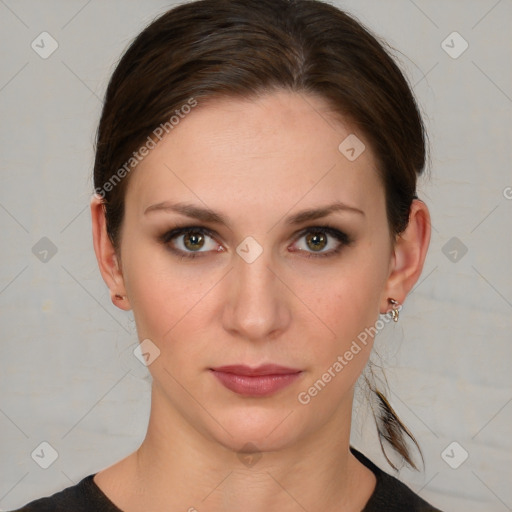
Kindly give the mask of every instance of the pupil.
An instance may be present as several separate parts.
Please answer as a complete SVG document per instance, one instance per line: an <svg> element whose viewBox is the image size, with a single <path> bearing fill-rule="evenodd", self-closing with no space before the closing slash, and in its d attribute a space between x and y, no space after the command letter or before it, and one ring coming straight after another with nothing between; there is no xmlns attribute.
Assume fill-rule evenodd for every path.
<svg viewBox="0 0 512 512"><path fill-rule="evenodd" d="M189 241L191 241L192 246L199 245L203 245L200 243L203 239L203 238L202 234L196 234L198 233L191 235L190 234L186 235L185 240L185 246L190 249L196 249L201 247L190 247Z"/></svg>
<svg viewBox="0 0 512 512"><path fill-rule="evenodd" d="M312 242L312 240L314 245L312 248L315 250L322 249L325 245L325 236L317 233L312 235L307 238L308 243Z"/></svg>

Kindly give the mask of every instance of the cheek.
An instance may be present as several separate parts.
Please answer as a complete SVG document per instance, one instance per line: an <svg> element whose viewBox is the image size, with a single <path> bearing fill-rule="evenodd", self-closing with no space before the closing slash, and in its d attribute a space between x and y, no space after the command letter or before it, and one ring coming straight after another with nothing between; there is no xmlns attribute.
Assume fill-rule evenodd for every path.
<svg viewBox="0 0 512 512"><path fill-rule="evenodd" d="M127 246L126 252L127 258L124 266L126 290L130 298L138 334L140 339L149 338L162 347L167 343L171 343L173 336L188 329L199 326L204 312L202 308L208 301L207 293L223 275L213 270L200 272L197 266L180 261L154 243L140 243ZM185 331L184 335L188 340L189 336Z"/></svg>
<svg viewBox="0 0 512 512"><path fill-rule="evenodd" d="M380 298L386 277L387 262L368 249L361 247L340 269L332 279L327 280L317 291L309 290L308 297L314 298L314 309L327 327L321 331L328 337L313 344L316 358L319 363L316 371L323 371L334 363L338 357L346 355L347 364L343 371L357 376L363 369L370 354L373 340L369 333L379 317Z"/></svg>
<svg viewBox="0 0 512 512"><path fill-rule="evenodd" d="M138 244L126 243L126 259L123 263L126 290L129 296L140 340L148 337L153 340L161 339L164 334L178 321L183 304L182 297L188 294L181 288L186 285L177 270L177 265L173 271L171 258L167 256L167 262L164 252L147 242L142 242Z"/></svg>
<svg viewBox="0 0 512 512"><path fill-rule="evenodd" d="M331 322L339 328L335 330L348 331L353 335L353 330L358 328L363 329L369 321L374 322L379 312L380 297L385 280L386 264L369 251L361 249L353 253L353 257L342 266L336 276L326 282L322 287L326 299L323 306L328 315Z"/></svg>

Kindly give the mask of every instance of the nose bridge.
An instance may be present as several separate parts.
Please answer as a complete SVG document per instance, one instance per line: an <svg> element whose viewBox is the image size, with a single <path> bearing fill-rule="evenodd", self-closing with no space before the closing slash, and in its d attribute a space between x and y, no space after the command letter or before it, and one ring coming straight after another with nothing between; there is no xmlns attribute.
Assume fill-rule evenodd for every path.
<svg viewBox="0 0 512 512"><path fill-rule="evenodd" d="M285 328L289 318L284 287L278 278L276 278L271 251L262 247L254 238L248 236L237 248L229 283L230 289L224 315L224 327L231 332L236 331L240 337L252 340L267 339L278 331Z"/></svg>

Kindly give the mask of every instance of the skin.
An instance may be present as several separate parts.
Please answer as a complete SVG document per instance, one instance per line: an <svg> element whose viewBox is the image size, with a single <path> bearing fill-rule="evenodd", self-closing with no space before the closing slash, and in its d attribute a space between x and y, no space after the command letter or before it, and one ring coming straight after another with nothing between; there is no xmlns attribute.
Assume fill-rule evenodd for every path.
<svg viewBox="0 0 512 512"><path fill-rule="evenodd" d="M195 510L216 512L253 511L360 511L375 489L375 476L349 453L349 440L354 386L370 355L372 339L306 406L298 402L298 393L307 390L350 346L354 338L390 310L390 296L402 304L421 274L430 238L430 217L425 203L414 199L407 230L394 240L390 233L386 217L384 189L376 173L373 153L364 136L333 116L321 98L281 91L252 99L224 99L198 105L132 172L126 196L126 211L121 233L120 254L116 254L107 234L101 201L96 195L91 201L94 246L100 269L117 307L133 311L140 341L149 338L161 351L149 368L153 378L151 410L147 434L138 450L95 476L96 485L123 511ZM265 398L243 397L223 387L209 371L211 367L229 364L256 365L274 363L303 370L301 377L286 388ZM209 227L216 234L205 237L202 256L187 261L169 250L170 245L186 251L183 235L166 245L158 238L176 225ZM346 233L354 240L329 257L306 257L317 253L302 229L327 223ZM191 219L171 211L145 211L151 204L184 201L222 213L229 221L230 227ZM364 215L344 210L297 226L286 225L285 218L304 209L315 208L338 200L364 211ZM356 133L367 147L355 161L349 161L337 148L349 133ZM248 235L255 239L264 252L249 264L235 250ZM250 468L236 455L248 442L256 446L260 457ZM318 249L326 254L341 244L327 233L327 243Z"/></svg>

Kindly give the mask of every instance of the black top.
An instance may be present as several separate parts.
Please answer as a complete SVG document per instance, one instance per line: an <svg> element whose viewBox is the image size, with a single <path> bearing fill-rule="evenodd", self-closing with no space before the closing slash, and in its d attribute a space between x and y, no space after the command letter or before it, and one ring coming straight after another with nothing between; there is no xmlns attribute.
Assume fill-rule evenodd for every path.
<svg viewBox="0 0 512 512"><path fill-rule="evenodd" d="M11 512L121 512L100 489L93 480L94 473L82 479L78 484L67 488L51 496L38 499L27 504L23 507ZM427 503L402 482L383 471L358 451L350 448L355 457L375 474L377 482L374 491L362 512L442 512Z"/></svg>

